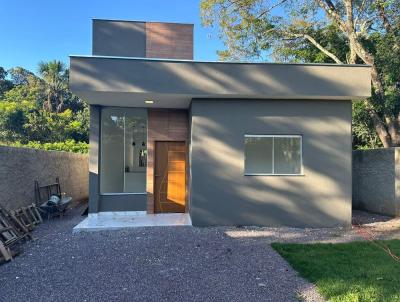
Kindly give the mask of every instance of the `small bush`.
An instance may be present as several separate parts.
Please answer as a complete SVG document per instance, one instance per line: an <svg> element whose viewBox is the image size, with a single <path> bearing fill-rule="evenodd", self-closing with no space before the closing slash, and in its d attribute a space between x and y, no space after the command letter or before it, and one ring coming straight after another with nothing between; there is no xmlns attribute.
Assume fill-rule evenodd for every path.
<svg viewBox="0 0 400 302"><path fill-rule="evenodd" d="M22 147L38 149L46 150L61 151L79 153L84 153L82 154L88 153L89 148L89 144L85 142L77 142L74 140L67 140L63 142L42 143L37 141L30 141L25 144L18 142L0 143L3 145L18 147Z"/></svg>

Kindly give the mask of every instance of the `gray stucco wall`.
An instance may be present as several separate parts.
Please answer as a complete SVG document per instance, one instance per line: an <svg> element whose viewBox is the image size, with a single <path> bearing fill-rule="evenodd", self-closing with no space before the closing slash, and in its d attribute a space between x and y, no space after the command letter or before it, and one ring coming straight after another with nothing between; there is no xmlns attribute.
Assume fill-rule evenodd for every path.
<svg viewBox="0 0 400 302"><path fill-rule="evenodd" d="M146 31L144 22L105 20L93 19L92 51L93 55L113 56L132 57L146 57Z"/></svg>
<svg viewBox="0 0 400 302"><path fill-rule="evenodd" d="M400 216L400 148L386 148L384 149L361 150L353 151L353 208L393 216Z"/></svg>
<svg viewBox="0 0 400 302"><path fill-rule="evenodd" d="M147 207L147 194L121 194L119 195L113 194L109 195L100 195L100 198L98 210L99 212L116 211L146 211Z"/></svg>
<svg viewBox="0 0 400 302"><path fill-rule="evenodd" d="M99 193L100 181L99 175L100 147L100 121L101 107L99 106L90 105L90 118L89 141L90 148L89 151L89 213L97 213L99 210L100 197Z"/></svg>
<svg viewBox="0 0 400 302"><path fill-rule="evenodd" d="M218 225L250 225L316 227L349 226L351 222L351 198L352 194L351 177L351 101L299 101L281 100L277 101L231 100L198 100L194 99L191 108L191 199L190 212L193 224L197 226ZM303 158L304 176L244 176L244 134L299 134L303 136Z"/></svg>
<svg viewBox="0 0 400 302"><path fill-rule="evenodd" d="M10 209L14 209L31 204L35 201L34 188L34 181L38 180L40 185L50 184L55 182L55 178L59 177L62 191L73 197L74 200L83 200L88 198L88 155L54 151L47 151L25 148L20 148L0 146L0 205Z"/></svg>

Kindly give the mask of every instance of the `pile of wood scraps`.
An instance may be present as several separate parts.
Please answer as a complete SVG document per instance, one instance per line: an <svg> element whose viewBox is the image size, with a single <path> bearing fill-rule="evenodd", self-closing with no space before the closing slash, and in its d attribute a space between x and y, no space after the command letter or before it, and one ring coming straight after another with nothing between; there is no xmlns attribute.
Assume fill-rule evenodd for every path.
<svg viewBox="0 0 400 302"><path fill-rule="evenodd" d="M32 239L31 231L39 224L43 221L38 209L35 204L26 207L22 207L15 211L8 211L0 206L0 261L3 260L8 261L12 259L14 255L18 253L18 244L27 240Z"/></svg>

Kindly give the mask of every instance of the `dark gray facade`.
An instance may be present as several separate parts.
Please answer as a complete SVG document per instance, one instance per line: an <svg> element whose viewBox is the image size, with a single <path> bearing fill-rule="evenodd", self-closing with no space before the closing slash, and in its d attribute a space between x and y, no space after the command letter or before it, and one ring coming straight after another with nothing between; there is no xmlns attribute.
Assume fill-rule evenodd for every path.
<svg viewBox="0 0 400 302"><path fill-rule="evenodd" d="M351 101L320 101L228 100L192 100L191 111L191 189L190 212L193 224L197 226L224 225L242 225L316 227L349 226L351 221L351 199L352 191L351 180ZM288 176L244 176L244 138L245 134L276 134L303 135L303 165L304 175Z"/></svg>
<svg viewBox="0 0 400 302"><path fill-rule="evenodd" d="M97 213L99 210L99 203L100 199L99 192L99 177L100 143L100 114L101 106L90 105L90 119L89 142L90 147L89 154L89 213Z"/></svg>
<svg viewBox="0 0 400 302"><path fill-rule="evenodd" d="M146 211L147 194L143 194L106 194L100 195L99 206L98 212L119 211Z"/></svg>
<svg viewBox="0 0 400 302"><path fill-rule="evenodd" d="M370 67L363 65L313 64L280 64L204 62L129 58L79 57L71 57L70 88L78 95L92 104L108 106L135 107L147 107L143 100L152 99L158 101L150 107L188 109L192 98L208 98L218 100L223 98L250 99L291 99L300 101L304 99L325 100L342 100L361 99L370 95L371 88L370 79Z"/></svg>
<svg viewBox="0 0 400 302"><path fill-rule="evenodd" d="M93 24L93 56L70 56L70 90L89 103L91 108L89 177L90 189L89 208L90 214L105 211L146 211L153 214L154 171L146 168L145 191L126 190L106 191L100 190L101 158L105 167L115 165L116 145L103 138L103 152L114 156L102 158L101 142L102 108L112 107L160 109L183 109L189 112L189 170L187 192L189 213L195 226L224 225L243 225L316 227L349 226L351 222L352 177L351 168L351 100L371 97L371 67L366 65L319 64L284 64L208 62L168 59L193 57L193 26L158 22L143 22L94 19ZM264 160L264 149L274 155L274 149L257 148L260 161L253 160L252 165L258 169L258 163L272 165L273 175L245 175L245 142L245 134L249 137L278 135L296 137L298 147L294 153L287 152L299 159L301 150L301 160L291 160L301 173L275 173L273 156L271 161ZM156 123L145 132L157 140L147 141L147 147L158 140L175 140L162 134L166 124ZM146 163L154 164L154 150L150 148ZM122 182L110 173L105 172L115 183ZM120 171L132 171L124 164ZM125 147L124 156L133 148ZM126 130L133 137L134 130ZM117 132L108 137L119 137Z"/></svg>
<svg viewBox="0 0 400 302"><path fill-rule="evenodd" d="M116 21L103 20L93 19L92 51L93 55L110 56L133 57L146 57L146 33L145 22L138 22Z"/></svg>

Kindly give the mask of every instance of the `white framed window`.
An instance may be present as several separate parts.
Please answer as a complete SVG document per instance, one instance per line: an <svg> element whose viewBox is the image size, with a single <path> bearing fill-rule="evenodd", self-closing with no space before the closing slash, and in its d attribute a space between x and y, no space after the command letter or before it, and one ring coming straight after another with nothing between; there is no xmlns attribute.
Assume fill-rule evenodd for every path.
<svg viewBox="0 0 400 302"><path fill-rule="evenodd" d="M302 135L245 135L244 144L244 156L245 160L244 165L244 175L303 175L302 154Z"/></svg>

